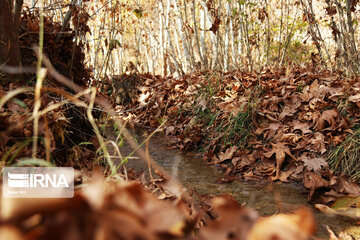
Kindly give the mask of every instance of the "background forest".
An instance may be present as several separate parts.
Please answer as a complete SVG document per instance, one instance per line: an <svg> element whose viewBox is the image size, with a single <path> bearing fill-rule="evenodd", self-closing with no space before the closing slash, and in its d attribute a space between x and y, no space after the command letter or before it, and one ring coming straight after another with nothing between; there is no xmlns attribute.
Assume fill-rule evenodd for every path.
<svg viewBox="0 0 360 240"><path fill-rule="evenodd" d="M224 1L177 1L173 0L161 1L77 1L44 1L44 14L49 20L62 23L62 31L70 24L76 33L75 42L80 42L86 46L86 61L93 70L95 79L100 79L107 75L123 74L129 68L133 68L140 72L147 72L165 76L171 74L181 75L198 70L222 70L243 69L249 71L259 71L265 66L271 64L302 64L313 62L333 70L344 69L351 75L359 72L357 48L359 40L358 25L359 9L355 0L331 0L317 1L306 0ZM40 1L25 1L24 6L30 12L39 12ZM18 5L23 1L16 1ZM86 23L87 27L82 26Z"/></svg>

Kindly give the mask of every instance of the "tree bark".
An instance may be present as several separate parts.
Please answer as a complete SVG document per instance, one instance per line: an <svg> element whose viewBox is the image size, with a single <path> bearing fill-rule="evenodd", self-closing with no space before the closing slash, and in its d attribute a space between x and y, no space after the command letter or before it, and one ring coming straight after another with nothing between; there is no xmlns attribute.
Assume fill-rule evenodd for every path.
<svg viewBox="0 0 360 240"><path fill-rule="evenodd" d="M18 25L19 20L15 18L12 11L12 7L13 3L9 0L1 0L0 3L0 69L4 66L21 67L21 56L18 39L18 29L14 26ZM18 17L20 16L15 16Z"/></svg>

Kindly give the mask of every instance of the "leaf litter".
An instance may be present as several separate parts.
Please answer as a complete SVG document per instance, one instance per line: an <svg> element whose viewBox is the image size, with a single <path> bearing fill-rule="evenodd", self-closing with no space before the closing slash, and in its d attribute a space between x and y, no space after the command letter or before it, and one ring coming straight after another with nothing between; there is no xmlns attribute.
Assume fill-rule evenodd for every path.
<svg viewBox="0 0 360 240"><path fill-rule="evenodd" d="M165 79L148 75L139 76L148 87L140 89L150 97L140 99L150 101L141 104L142 108L131 112L132 116L137 116L136 120L150 127L155 127L166 119L165 132L171 138L175 139L175 146L184 150L191 150L204 146L204 161L210 164L220 164L226 171L223 182L227 182L239 179L250 180L278 180L286 182L290 180L302 180L305 187L309 189L309 199L313 200L318 191L325 194L315 199L327 203L341 197L357 197L360 193L360 188L345 176L337 175L329 169L324 159L324 150L332 139L336 138L344 139L350 131L351 122L336 112L326 112L331 105L331 99L316 92L316 96L326 103L317 101L310 108L311 95L293 110L285 109L284 104L296 103L301 100L299 92L294 91L293 96L281 90L270 91L265 88L269 78L260 87L256 76L241 72L233 72L223 79L229 86L234 80L233 75L244 78L244 83L235 82L233 87L218 85L214 79L208 79L211 88L204 92L203 74L193 74L191 82L166 78L166 85L162 85ZM227 195L214 197L202 196L195 200L195 195L185 196L183 191L166 182L160 174L160 179L150 184L129 171L130 182L106 181L100 177L84 177L86 186L76 192L74 199L35 200L29 199L16 200L10 199L3 201L0 235L13 239L230 239L307 239L315 232L315 223L309 210L302 209L290 214L280 214L270 217L259 217L256 212L243 206ZM11 102L2 109L2 121L6 126L1 133L10 139L16 136L32 136L31 124L23 124L11 131L6 130L22 119L25 123L26 116L32 107L32 96L29 92L19 98L25 105ZM67 117L66 109L48 112L47 118L53 119L50 126L44 132L51 130L49 137L53 151L66 142L62 140L72 120ZM90 151L78 145L72 158L78 163L95 156L85 154ZM12 142L4 138L0 148L7 153ZM26 146L15 159L31 154L31 148ZM136 108L139 102L133 101L127 108ZM53 103L43 98L44 107ZM356 205L357 201L352 201L351 206ZM274 81L271 89L279 82ZM127 115L124 111L118 115ZM229 101L229 96L235 99ZM267 229L266 235L262 229ZM172 81L176 87L172 88ZM202 99L198 105L198 98ZM240 131L248 131L244 134ZM41 154L45 155L45 149Z"/></svg>
<svg viewBox="0 0 360 240"><path fill-rule="evenodd" d="M355 192L348 188L340 190L331 180L339 176L334 171L330 170L326 160L330 150L345 141L346 137L352 133L352 127L359 123L358 95L360 90L357 78L343 78L341 72L335 73L325 70L314 72L309 68L297 66L289 68L267 68L258 74L252 74L237 70L226 73L217 71L211 72L197 72L178 78L140 75L142 87L147 87L149 97L143 108L131 112L133 120L146 127L152 128L157 126L166 119L165 133L176 142L174 146L185 151L202 149L204 162L210 164L218 164L222 168L227 169L224 173L234 179L257 180L301 181L309 191L309 199L316 202L322 202L315 192L323 194L334 191L343 196L353 196ZM119 117L127 117L126 110L137 108L142 92L130 105L118 106ZM355 190L360 187L348 177L344 176L337 180L342 185L350 184ZM345 100L349 103L345 109L338 109L339 103Z"/></svg>

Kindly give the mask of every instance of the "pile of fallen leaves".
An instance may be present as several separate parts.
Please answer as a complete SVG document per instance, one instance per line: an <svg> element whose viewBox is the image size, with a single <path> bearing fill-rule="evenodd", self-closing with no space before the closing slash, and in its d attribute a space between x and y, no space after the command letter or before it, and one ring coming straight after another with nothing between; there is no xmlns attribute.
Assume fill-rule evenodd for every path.
<svg viewBox="0 0 360 240"><path fill-rule="evenodd" d="M38 129L39 142L37 152L37 158L46 160L49 164L53 164L78 168L91 168L94 162L97 141L93 134L93 130L86 116L86 109L78 107L73 103L61 100L65 95L69 98L73 97L72 95L51 87L43 87L42 93L40 110L44 112L39 118ZM32 151L34 131L33 111L34 107L34 92L29 87L29 90L17 95L5 102L0 108L0 146L1 166L11 166L19 164L25 159L29 159L32 155ZM15 90L21 88L15 84L11 84L8 86L0 86L0 99L4 100L9 94L13 94ZM82 142L92 142L96 145L81 145ZM59 106L53 109L54 104Z"/></svg>
<svg viewBox="0 0 360 240"><path fill-rule="evenodd" d="M344 142L347 136L353 132L352 127L360 121L360 81L356 78L344 78L341 73L331 73L327 71L315 71L310 68L295 67L277 69L269 68L258 74L251 74L240 71L226 73L218 72L194 73L177 79L146 75L140 75L141 82L138 86L138 97L130 104L124 107L119 107L119 114L126 119L134 118L144 126L155 127L166 121L164 132L175 140L175 146L183 150L204 149L204 161L210 164L217 164L225 170L224 182L236 179L253 180L279 180L285 182L292 180L303 181L304 186L309 189L309 199L320 193L323 202L329 202L340 196L359 196L360 187L345 176L335 174L329 168L326 160L329 150Z"/></svg>
<svg viewBox="0 0 360 240"><path fill-rule="evenodd" d="M80 17L75 15L73 24L78 27L76 29L72 29L68 26L62 29L62 22L54 22L51 17L44 16L44 44L43 48L44 54L48 57L55 68L63 75L71 79L76 83L82 86L86 86L89 81L92 77L92 71L84 65L85 59L85 47L82 41L74 41L75 39L79 39L88 32L90 32L89 28L86 24L86 18L81 15ZM21 22L19 32L19 41L22 59L22 65L28 67L32 66L37 67L37 61L33 46L38 46L39 42L40 19L38 13L25 9L22 13ZM79 14L78 11L73 11L74 14ZM31 76L26 76L26 78L31 78Z"/></svg>
<svg viewBox="0 0 360 240"><path fill-rule="evenodd" d="M91 168L97 148L97 142L90 123L87 118L85 108L76 106L73 95L67 92L65 87L59 85L48 76L45 80L42 90L40 111L45 111L39 118L39 140L37 158L44 159L49 163L60 165L72 166L76 168ZM28 88L15 95L11 95L23 87L20 82L8 83L0 83L0 99L5 100L8 93L12 96L8 101L4 101L0 107L0 146L1 166L8 166L19 163L25 158L32 156L32 149L34 132L33 128L34 92L30 87L34 85L36 77L35 73L27 73L22 77ZM44 54L50 59L52 64L64 75L72 78L77 84L85 86L91 77L91 71L84 65L84 47L82 43L74 42L75 36L79 37L87 31L86 22L82 16L75 19L72 25L77 26L77 31L68 27L59 35L62 27L61 23L52 21L51 17L44 17ZM27 68L33 66L36 70L37 60L34 48L39 42L39 32L40 26L39 13L25 9L22 14L19 32L19 40L23 66ZM83 142L91 142L95 144L80 145ZM73 14L80 14L75 10Z"/></svg>
<svg viewBox="0 0 360 240"><path fill-rule="evenodd" d="M279 214L274 216L261 218L253 211L236 202L230 195L224 195L213 198L203 197L197 204L189 198L180 198L164 200L159 200L152 194L145 191L143 187L136 182L127 182L107 181L98 177L92 177L90 182L80 190L76 191L74 198L70 199L2 199L3 210L1 216L0 238L16 240L31 239L76 239L93 240L104 239L133 239L153 240L168 239L211 240L240 239L261 240L279 239L294 240L307 240L315 231L315 224L311 211L307 209L301 209L291 214Z"/></svg>

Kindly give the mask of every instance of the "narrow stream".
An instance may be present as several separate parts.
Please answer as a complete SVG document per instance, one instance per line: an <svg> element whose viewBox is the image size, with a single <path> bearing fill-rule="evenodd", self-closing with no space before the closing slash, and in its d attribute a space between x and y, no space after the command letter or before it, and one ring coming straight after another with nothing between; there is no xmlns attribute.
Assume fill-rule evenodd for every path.
<svg viewBox="0 0 360 240"><path fill-rule="evenodd" d="M176 177L183 185L189 189L194 188L201 194L214 194L229 193L241 203L245 203L250 207L256 210L262 215L271 215L280 212L287 212L295 210L302 206L305 206L313 210L317 224L317 230L316 237L328 239L329 235L325 227L327 225L336 232L343 231L347 231L354 234L360 232L359 227L355 227L355 220L346 217L338 216L329 216L315 209L307 200L307 193L301 184L291 183L282 183L278 182L261 184L250 182L236 181L224 184L217 184L216 180L222 178L222 171L213 166L205 166L202 162L200 155L195 153L189 153L185 154L177 150L173 150L168 147L169 142L163 133L157 133L149 140L149 152L153 159L167 170L172 175ZM147 171L147 165L140 159L130 159L126 168L134 168L138 171ZM145 139L146 131L140 129L132 130L133 137L139 142ZM121 150L122 155L126 155L132 152L131 147L125 143Z"/></svg>

